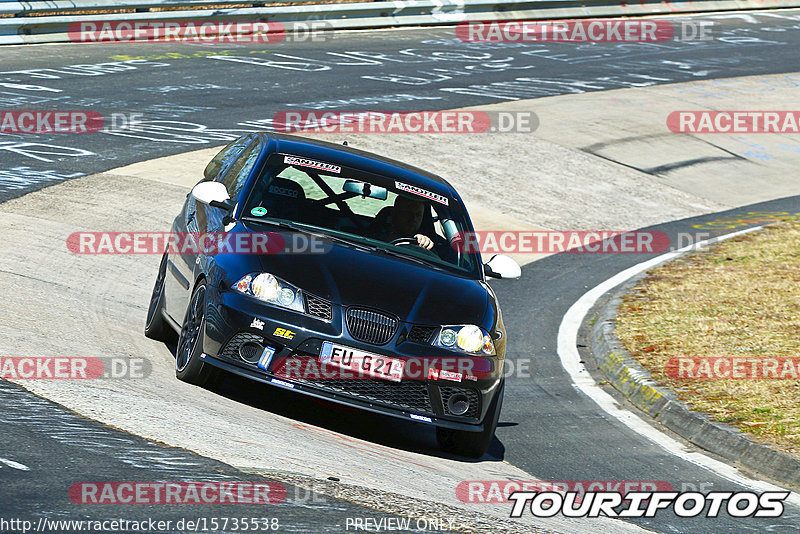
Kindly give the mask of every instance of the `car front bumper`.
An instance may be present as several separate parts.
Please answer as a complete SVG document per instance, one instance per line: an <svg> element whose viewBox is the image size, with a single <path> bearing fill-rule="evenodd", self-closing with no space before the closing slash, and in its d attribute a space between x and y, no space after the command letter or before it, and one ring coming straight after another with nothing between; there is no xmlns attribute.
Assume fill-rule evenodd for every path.
<svg viewBox="0 0 800 534"><path fill-rule="evenodd" d="M334 305L331 320L325 321L305 314L271 306L231 291L221 291L210 295L207 305L202 358L206 363L249 379L343 405L410 421L458 430L477 432L483 431L483 420L499 385L502 374L502 358L461 355L427 344L410 341L406 336L409 326L402 322L392 339L385 346L360 342L349 335L341 309ZM321 371L325 368L319 361L321 345L326 341L375 354L405 360L407 369L416 369L413 379L405 377L399 382L363 377L349 378L323 373L302 373L290 374L277 370L278 362L286 363L293 359L301 359ZM429 376L425 371L455 361L467 361L475 371L471 380L446 380ZM463 395L470 400L470 409L463 415L449 414L448 401L452 395ZM263 370L250 356L254 347L275 349L269 363ZM245 344L249 344L248 350L241 349Z"/></svg>

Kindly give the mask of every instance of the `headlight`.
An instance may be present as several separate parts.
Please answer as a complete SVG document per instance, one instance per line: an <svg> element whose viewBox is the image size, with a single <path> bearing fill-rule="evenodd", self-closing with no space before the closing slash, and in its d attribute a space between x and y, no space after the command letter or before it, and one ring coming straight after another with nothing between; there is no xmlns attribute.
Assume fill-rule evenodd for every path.
<svg viewBox="0 0 800 534"><path fill-rule="evenodd" d="M451 350L460 351L473 354L490 355L495 355L495 349L491 338L488 333L483 330L479 327L474 325L456 325L454 326L443 326L436 340L435 345Z"/></svg>
<svg viewBox="0 0 800 534"><path fill-rule="evenodd" d="M252 280L250 286L253 295L262 300L275 303L280 292L280 288L277 279L272 275L268 273L263 273L255 276Z"/></svg>
<svg viewBox="0 0 800 534"><path fill-rule="evenodd" d="M269 273L253 273L243 277L233 285L233 289L241 293L251 296L268 303L297 311L304 312L304 308L301 290Z"/></svg>

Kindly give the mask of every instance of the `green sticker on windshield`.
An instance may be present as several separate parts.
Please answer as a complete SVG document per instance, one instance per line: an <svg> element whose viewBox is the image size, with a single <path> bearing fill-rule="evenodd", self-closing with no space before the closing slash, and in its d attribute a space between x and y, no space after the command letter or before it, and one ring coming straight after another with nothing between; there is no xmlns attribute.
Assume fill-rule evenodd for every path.
<svg viewBox="0 0 800 534"><path fill-rule="evenodd" d="M250 213L255 216L263 216L267 214L267 209L263 207L256 207L252 209Z"/></svg>

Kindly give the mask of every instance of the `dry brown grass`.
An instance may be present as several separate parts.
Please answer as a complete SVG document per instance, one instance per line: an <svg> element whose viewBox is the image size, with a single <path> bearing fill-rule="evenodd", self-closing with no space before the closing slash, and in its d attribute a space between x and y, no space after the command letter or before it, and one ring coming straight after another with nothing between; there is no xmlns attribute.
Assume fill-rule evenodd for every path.
<svg viewBox="0 0 800 534"><path fill-rule="evenodd" d="M730 424L783 451L800 457L800 380L773 380L743 379L702 380L672 379L664 373L666 361L675 357L720 357L743 356L756 358L800 356L800 221L794 219L772 225L763 230L724 242L707 250L691 254L654 270L625 296L619 311L617 333L627 349L662 385L673 389L692 409L705 412L715 419Z"/></svg>

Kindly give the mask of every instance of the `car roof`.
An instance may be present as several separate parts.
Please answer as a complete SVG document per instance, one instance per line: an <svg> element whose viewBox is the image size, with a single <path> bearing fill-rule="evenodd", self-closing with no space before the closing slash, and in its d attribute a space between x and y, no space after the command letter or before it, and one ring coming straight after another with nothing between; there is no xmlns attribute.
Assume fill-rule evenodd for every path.
<svg viewBox="0 0 800 534"><path fill-rule="evenodd" d="M259 134L266 140L267 150L271 153L280 153L297 155L354 168L398 179L415 186L423 187L432 191L454 197L461 203L461 199L451 184L441 177L428 171L405 163L345 145L297 136L270 132L263 132Z"/></svg>

